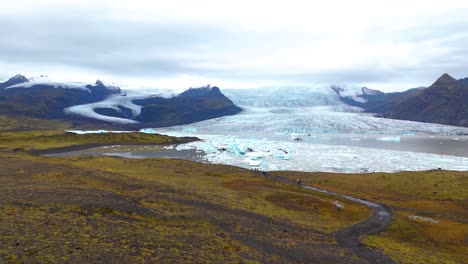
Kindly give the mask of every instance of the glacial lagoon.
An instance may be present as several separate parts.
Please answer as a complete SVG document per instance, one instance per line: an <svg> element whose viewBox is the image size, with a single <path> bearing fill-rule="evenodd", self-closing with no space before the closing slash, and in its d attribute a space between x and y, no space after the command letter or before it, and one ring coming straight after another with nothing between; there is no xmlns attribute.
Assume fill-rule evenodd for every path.
<svg viewBox="0 0 468 264"><path fill-rule="evenodd" d="M78 155L115 156L130 158L148 158L152 157L184 159L201 162L232 165L247 168L257 168L263 170L283 170L336 172L349 173L388 172L412 170L418 171L435 169L456 170L468 170L468 136L401 135L338 134L314 133L259 133L222 135L198 133L195 129L184 129L179 131L171 130L150 130L146 132L156 132L176 136L195 136L202 140L181 145L167 146L109 146L85 150L56 154L60 156Z"/></svg>

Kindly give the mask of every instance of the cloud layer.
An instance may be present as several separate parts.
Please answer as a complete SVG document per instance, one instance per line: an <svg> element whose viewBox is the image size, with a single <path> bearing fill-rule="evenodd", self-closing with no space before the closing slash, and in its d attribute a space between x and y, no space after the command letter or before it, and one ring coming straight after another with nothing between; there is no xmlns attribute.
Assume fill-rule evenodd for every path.
<svg viewBox="0 0 468 264"><path fill-rule="evenodd" d="M428 85L445 71L459 78L468 76L465 56L468 52L468 4L464 1L452 1L443 4L439 1L393 1L383 4L378 1L329 1L325 4L314 4L310 1L223 1L144 1L140 0L124 1L32 1L21 0L2 5L0 16L0 79L19 72L30 75L47 74L58 78L88 81L99 78L128 83L132 87L181 88L193 85L212 83L223 87L238 88L269 86L303 86L334 83L363 85L392 90Z"/></svg>

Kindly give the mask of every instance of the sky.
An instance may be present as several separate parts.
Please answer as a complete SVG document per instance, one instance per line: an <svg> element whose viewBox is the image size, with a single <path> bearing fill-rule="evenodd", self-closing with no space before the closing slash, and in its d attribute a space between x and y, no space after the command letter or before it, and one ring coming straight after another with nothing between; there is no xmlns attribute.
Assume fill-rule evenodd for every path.
<svg viewBox="0 0 468 264"><path fill-rule="evenodd" d="M210 84L226 88L295 87L338 85L355 85L388 91L395 91L429 85L445 72L456 78L468 77L468 0L434 1L371 0L285 1L264 0L236 1L208 0L186 1L100 0L16 0L2 2L0 10L0 79L4 80L18 73L28 76L46 75L57 81L78 81L91 82L97 79L131 88L161 88L178 89Z"/></svg>

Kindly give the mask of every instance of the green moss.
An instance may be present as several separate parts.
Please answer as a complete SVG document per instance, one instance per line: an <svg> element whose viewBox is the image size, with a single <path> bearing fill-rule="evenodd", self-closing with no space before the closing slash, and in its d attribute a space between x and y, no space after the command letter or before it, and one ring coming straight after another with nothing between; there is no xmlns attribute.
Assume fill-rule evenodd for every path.
<svg viewBox="0 0 468 264"><path fill-rule="evenodd" d="M43 130L58 129L63 130L68 129L72 126L69 122L58 120L50 120L33 118L23 117L17 116L19 117L11 117L0 115L0 131L18 131L39 130Z"/></svg>
<svg viewBox="0 0 468 264"><path fill-rule="evenodd" d="M177 143L181 141L179 139L167 136L141 133L137 132L119 133L86 134L82 135L53 130L51 131L34 131L12 132L0 132L0 147L8 148L12 149L17 148L22 148L26 150L35 149L45 149L86 144L150 144L173 143Z"/></svg>

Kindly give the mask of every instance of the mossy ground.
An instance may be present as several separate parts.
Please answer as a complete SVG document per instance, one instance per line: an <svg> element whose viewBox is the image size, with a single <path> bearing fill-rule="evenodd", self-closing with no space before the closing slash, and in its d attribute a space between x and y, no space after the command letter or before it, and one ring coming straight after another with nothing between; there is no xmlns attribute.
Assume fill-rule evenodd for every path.
<svg viewBox="0 0 468 264"><path fill-rule="evenodd" d="M400 263L467 263L466 258L468 254L468 209L467 205L468 193L468 172L440 171L426 171L424 172L376 173L368 174L347 174L280 172L276 172L280 175L287 176L292 179L301 177L304 183L326 189L367 199L390 206L395 213L395 217L391 224L380 234L366 236L363 240L366 244L383 250L396 261ZM410 216L419 216L429 218L437 222L418 219L410 219Z"/></svg>
<svg viewBox="0 0 468 264"><path fill-rule="evenodd" d="M181 143L180 139L162 135L155 135L136 132L126 133L112 133L86 134L82 135L53 130L38 130L34 131L8 132L0 132L0 148L11 149L21 149L25 151L34 150L40 150L70 146L93 144L148 144Z"/></svg>
<svg viewBox="0 0 468 264"><path fill-rule="evenodd" d="M48 120L26 117L11 117L0 115L0 131L14 131L37 130L42 130L59 129L63 130L68 129L72 126L69 122L57 120Z"/></svg>
<svg viewBox="0 0 468 264"><path fill-rule="evenodd" d="M273 181L246 170L228 166L203 164L180 160L155 159L130 159L88 156L59 158L33 156L22 150L45 149L96 143L105 144L144 144L177 143L181 140L168 137L138 133L74 135L55 130L36 130L32 131L0 132L0 259L5 263L121 262L200 263L367 263L348 250L339 247L333 237L333 232L363 220L370 214L369 208L354 203ZM415 172L359 174L276 172L291 179L302 178L303 183L389 205L395 213L395 220L381 233L364 237L363 241L369 245L383 250L395 260L402 263L464 263L467 253L467 172L430 171L426 172ZM439 223L408 219L410 215L429 217ZM332 203L338 200L345 208L340 210Z"/></svg>
<svg viewBox="0 0 468 264"><path fill-rule="evenodd" d="M365 263L351 252L339 247L333 237L334 231L360 221L369 215L370 211L366 207L345 201L339 201L345 205L345 209L339 209L332 203L338 199L296 187L274 182L250 171L234 167L203 164L180 160L154 159L130 159L88 156L59 158L33 156L23 151L11 151L16 148L44 148L80 144L102 140L101 135L72 136L56 131L34 131L14 133L1 133L9 139L0 138L4 150L0 152L0 257L5 263L88 262L231 263ZM117 134L121 140L132 135ZM117 139L111 137L107 143Z"/></svg>

